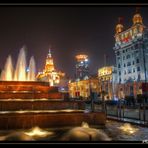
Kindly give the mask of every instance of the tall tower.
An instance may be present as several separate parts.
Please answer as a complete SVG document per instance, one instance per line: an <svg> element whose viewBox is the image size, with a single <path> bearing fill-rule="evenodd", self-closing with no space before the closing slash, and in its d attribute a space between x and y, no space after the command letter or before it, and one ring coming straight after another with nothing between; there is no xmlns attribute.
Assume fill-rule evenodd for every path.
<svg viewBox="0 0 148 148"><path fill-rule="evenodd" d="M117 83L121 83L123 84L127 82L142 81L144 81L148 79L147 72L148 70L146 65L148 64L148 31L146 27L143 24L142 18L139 12L138 13L137 10L132 19L133 21L133 25L129 28L128 29L123 31L123 28L120 22L116 27L115 40L115 45L113 49L114 49L116 57L117 75L117 79L118 77Z"/></svg>
<svg viewBox="0 0 148 148"><path fill-rule="evenodd" d="M81 55L77 55L76 58L76 63L77 61L76 66L76 79L84 79L88 78L89 74L88 60L88 56L83 54L79 54Z"/></svg>
<svg viewBox="0 0 148 148"><path fill-rule="evenodd" d="M51 83L50 84L50 86L55 86L59 85L61 78L64 77L65 73L63 73L59 71L58 71L55 69L53 59L51 54L51 50L49 48L48 56L47 54L44 70L43 68L43 72L39 72L37 76L37 78L39 81L43 81Z"/></svg>
<svg viewBox="0 0 148 148"><path fill-rule="evenodd" d="M44 72L47 73L51 72L55 70L53 60L51 53L51 52L50 48L46 59L46 60Z"/></svg>

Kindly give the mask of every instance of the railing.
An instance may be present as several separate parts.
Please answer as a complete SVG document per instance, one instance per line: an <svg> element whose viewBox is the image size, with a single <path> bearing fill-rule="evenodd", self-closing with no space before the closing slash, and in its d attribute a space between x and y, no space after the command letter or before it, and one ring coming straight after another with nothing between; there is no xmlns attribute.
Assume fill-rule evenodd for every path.
<svg viewBox="0 0 148 148"><path fill-rule="evenodd" d="M118 120L131 122L141 124L148 126L148 104L142 104L138 103L133 105L128 105L120 101L116 102L116 104L112 103L104 102L100 101L96 101L90 102L92 101L86 101L85 104L85 110L96 112L105 112L107 117L110 118L114 118ZM92 104L93 102L93 106Z"/></svg>
<svg viewBox="0 0 148 148"><path fill-rule="evenodd" d="M148 126L148 104L142 104L128 105L120 101L119 100L117 104L110 104L106 103L106 108L105 106L106 112L107 117L115 117L119 120L129 121L137 123L143 124Z"/></svg>

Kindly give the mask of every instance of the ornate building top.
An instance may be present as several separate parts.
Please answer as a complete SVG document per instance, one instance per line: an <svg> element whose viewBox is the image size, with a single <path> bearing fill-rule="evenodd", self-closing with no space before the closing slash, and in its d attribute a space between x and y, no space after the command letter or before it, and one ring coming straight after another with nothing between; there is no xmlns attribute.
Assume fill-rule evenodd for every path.
<svg viewBox="0 0 148 148"><path fill-rule="evenodd" d="M146 28L143 24L142 18L139 12L135 12L137 13L133 16L133 25L128 29L123 31L123 25L121 23L117 24L116 29L115 40L115 44L116 50L118 46L125 46L130 43L132 43L132 41L138 38L141 38L143 34L144 29Z"/></svg>

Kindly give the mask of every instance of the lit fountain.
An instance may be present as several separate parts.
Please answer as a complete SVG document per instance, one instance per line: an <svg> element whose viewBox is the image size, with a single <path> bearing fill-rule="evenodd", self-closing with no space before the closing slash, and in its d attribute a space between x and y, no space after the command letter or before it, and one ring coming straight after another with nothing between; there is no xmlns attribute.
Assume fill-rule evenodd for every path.
<svg viewBox="0 0 148 148"><path fill-rule="evenodd" d="M64 101L62 93L58 92L58 87L52 86L49 85L49 82L41 82L35 80L35 62L34 57L31 57L29 63L29 71L27 71L27 65L26 58L25 49L26 48L22 47L19 53L18 58L15 69L13 68L11 56L8 56L4 69L1 75L0 88L0 129L26 129L38 126L42 128L55 127L80 125L84 119L90 124L98 125L99 124L104 125L106 120L105 114L101 112L97 113L84 113L85 105L83 101ZM33 134L44 133L40 130L36 128L31 132ZM76 109L70 109L72 108L78 108Z"/></svg>
<svg viewBox="0 0 148 148"><path fill-rule="evenodd" d="M13 68L11 56L7 56L9 57L7 58L5 66L3 72L2 70L1 79L3 81L35 81L35 61L33 55L30 59L29 66L29 71L27 75L26 71L27 67L26 68L27 63L26 65L26 60L25 47L22 47L19 53L19 54L17 62L15 71L13 71Z"/></svg>
<svg viewBox="0 0 148 148"><path fill-rule="evenodd" d="M61 140L64 141L111 141L111 137L110 139L102 130L93 128L90 128L88 123L86 122L82 122L82 123L81 127L77 127L73 128L63 136Z"/></svg>
<svg viewBox="0 0 148 148"><path fill-rule="evenodd" d="M35 61L33 55L30 59L29 66L29 71L27 77L27 81L35 81Z"/></svg>
<svg viewBox="0 0 148 148"><path fill-rule="evenodd" d="M3 71L2 72L1 76L1 80L3 80L6 81L4 80L8 81L12 81L13 79L13 68L11 56L9 55L6 61L6 63Z"/></svg>
<svg viewBox="0 0 148 148"><path fill-rule="evenodd" d="M38 127L33 127L32 129L27 132L24 133L27 135L33 137L44 137L55 134L53 132L49 132L42 129Z"/></svg>

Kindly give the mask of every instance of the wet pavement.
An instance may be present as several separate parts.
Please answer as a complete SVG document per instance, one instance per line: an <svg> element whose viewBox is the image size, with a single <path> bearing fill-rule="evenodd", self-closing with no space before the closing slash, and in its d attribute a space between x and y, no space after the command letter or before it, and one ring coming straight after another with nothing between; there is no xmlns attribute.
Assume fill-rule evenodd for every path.
<svg viewBox="0 0 148 148"><path fill-rule="evenodd" d="M120 141L139 141L148 140L148 129L147 127L143 127L136 125L132 125L134 124L120 122L109 120L108 120L106 124L106 126L104 130L107 135L113 139L111 140Z"/></svg>

